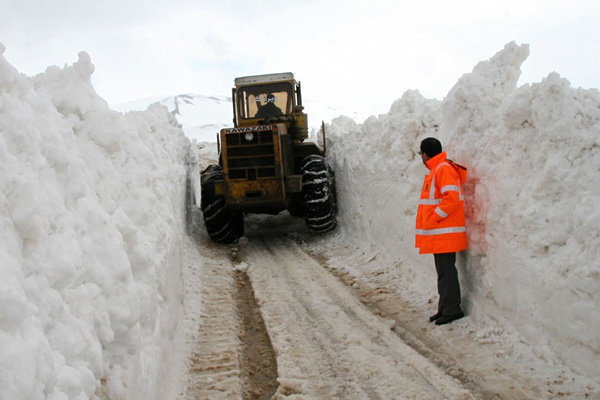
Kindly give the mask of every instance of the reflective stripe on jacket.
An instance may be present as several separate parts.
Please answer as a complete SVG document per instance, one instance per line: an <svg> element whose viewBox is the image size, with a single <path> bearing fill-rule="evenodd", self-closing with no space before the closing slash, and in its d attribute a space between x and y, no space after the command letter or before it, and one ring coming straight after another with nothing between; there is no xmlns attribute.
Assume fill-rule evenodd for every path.
<svg viewBox="0 0 600 400"><path fill-rule="evenodd" d="M444 253L461 251L467 248L463 191L462 184L466 181L467 170L447 159L447 153L443 152L425 162L431 173L425 176L418 207L416 222L416 240L415 247L419 248L421 254L432 253Z"/></svg>

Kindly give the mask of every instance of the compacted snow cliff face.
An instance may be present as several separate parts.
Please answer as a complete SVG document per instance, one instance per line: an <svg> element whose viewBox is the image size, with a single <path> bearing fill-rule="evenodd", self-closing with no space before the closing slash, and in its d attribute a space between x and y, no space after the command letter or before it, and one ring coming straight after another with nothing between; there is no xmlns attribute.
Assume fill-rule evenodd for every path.
<svg viewBox="0 0 600 400"><path fill-rule="evenodd" d="M65 68L51 67L44 73L32 78L20 74L2 55L4 48L0 45L0 207L0 371L0 397L10 399L157 398L159 377L164 371L162 346L168 343L181 312L182 284L181 280L185 171L189 142L164 106L154 106L143 112L134 112L123 115L110 110L89 84L93 68L87 53L80 53L78 62Z"/></svg>
<svg viewBox="0 0 600 400"><path fill-rule="evenodd" d="M552 354L579 372L595 377L600 369L600 299L600 209L597 204L600 194L600 93L594 89L572 89L568 81L553 73L539 83L516 87L521 65L528 55L528 47L510 43L504 49L463 76L442 102L425 99L416 91L407 92L391 106L389 113L370 118L360 125L347 118L338 118L331 123L328 148L338 173L340 231L333 243L344 244L350 239L360 247L384 254L391 268L416 302L432 308L427 302L437 301L432 256L419 256L414 246L414 231L417 200L423 177L427 172L418 155L420 141L427 136L439 137L451 159L468 167L469 177L465 185L470 249L458 257L465 307L471 318L515 327L545 356Z"/></svg>

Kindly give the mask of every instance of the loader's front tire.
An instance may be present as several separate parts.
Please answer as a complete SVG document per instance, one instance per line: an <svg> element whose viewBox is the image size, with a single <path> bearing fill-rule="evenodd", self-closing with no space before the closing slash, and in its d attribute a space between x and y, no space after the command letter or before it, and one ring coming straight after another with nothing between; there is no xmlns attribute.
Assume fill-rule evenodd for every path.
<svg viewBox="0 0 600 400"><path fill-rule="evenodd" d="M219 165L211 165L202 176L201 183L201 207L206 228L209 235L212 240L218 243L233 243L239 239L244 233L244 224L243 213L230 210L225 207L225 197L215 195L214 182L225 178L222 169Z"/></svg>
<svg viewBox="0 0 600 400"><path fill-rule="evenodd" d="M329 166L323 156L317 155L311 155L306 157L302 161L302 173L303 179L302 190L304 217L307 226L312 230L318 232L326 232L336 228L337 205L335 185L335 177L333 171Z"/></svg>

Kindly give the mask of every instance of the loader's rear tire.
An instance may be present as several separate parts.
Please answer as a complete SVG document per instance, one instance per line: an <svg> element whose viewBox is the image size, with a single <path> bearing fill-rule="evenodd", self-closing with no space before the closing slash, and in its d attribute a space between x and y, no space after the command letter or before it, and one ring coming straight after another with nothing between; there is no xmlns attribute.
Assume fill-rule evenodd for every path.
<svg viewBox="0 0 600 400"><path fill-rule="evenodd" d="M225 207L225 197L215 195L214 182L225 178L222 169L219 165L214 165L202 176L201 187L201 207L206 228L209 235L212 240L218 243L233 243L239 239L244 233L244 224L243 213L230 210Z"/></svg>
<svg viewBox="0 0 600 400"><path fill-rule="evenodd" d="M329 166L324 157L317 155L306 156L302 161L302 171L303 179L302 190L304 217L307 226L312 230L318 232L326 232L336 228L337 205L335 185L335 177L333 171Z"/></svg>

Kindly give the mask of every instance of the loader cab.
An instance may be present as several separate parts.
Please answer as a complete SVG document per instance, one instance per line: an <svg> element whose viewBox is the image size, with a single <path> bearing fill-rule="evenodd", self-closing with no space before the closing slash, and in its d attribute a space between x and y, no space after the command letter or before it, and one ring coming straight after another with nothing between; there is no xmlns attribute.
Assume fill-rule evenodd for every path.
<svg viewBox="0 0 600 400"><path fill-rule="evenodd" d="M301 106L301 98L300 83L295 81L292 73L279 73L236 78L233 90L234 121L235 127L252 126L261 124L270 117L290 116L301 111L297 106ZM287 118L280 118L279 122L284 122Z"/></svg>
<svg viewBox="0 0 600 400"><path fill-rule="evenodd" d="M241 101L240 108L240 118L245 119L259 118L264 116L284 115L291 114L292 106L292 86L287 82L282 84L268 85L263 85L241 88L239 91ZM273 110L278 110L278 112L265 112L266 109Z"/></svg>

